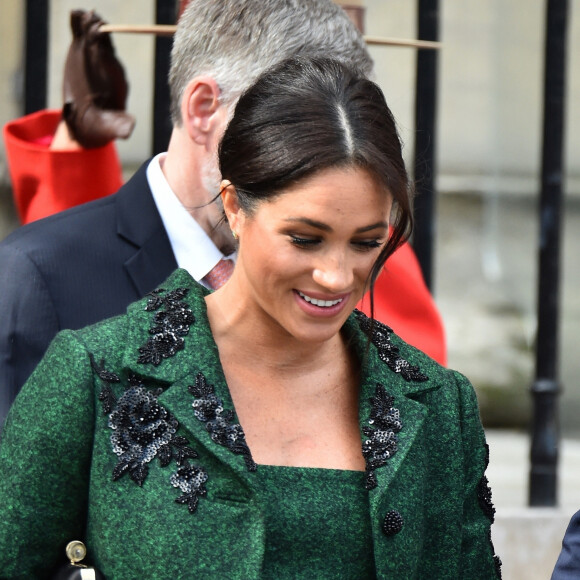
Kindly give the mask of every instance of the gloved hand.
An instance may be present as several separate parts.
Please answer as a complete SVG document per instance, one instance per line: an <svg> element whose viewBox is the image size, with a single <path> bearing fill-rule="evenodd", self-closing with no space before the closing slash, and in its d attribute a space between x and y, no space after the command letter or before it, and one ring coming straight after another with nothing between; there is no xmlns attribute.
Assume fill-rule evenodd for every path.
<svg viewBox="0 0 580 580"><path fill-rule="evenodd" d="M64 70L63 91L63 117L72 136L85 148L100 147L117 138L126 138L130 136L135 123L135 118L124 111L128 90L123 67L116 57L109 33L99 33L99 27L105 22L93 11L73 10L71 14L71 24L73 38L67 57Z"/></svg>

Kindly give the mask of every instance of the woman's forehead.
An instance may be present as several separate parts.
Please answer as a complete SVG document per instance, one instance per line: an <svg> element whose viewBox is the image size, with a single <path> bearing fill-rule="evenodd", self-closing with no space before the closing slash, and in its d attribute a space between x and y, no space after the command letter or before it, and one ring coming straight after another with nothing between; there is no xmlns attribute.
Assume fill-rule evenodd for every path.
<svg viewBox="0 0 580 580"><path fill-rule="evenodd" d="M390 211L392 200L390 193L373 178L370 173L363 169L354 167L326 169L306 178L295 184L281 191L264 205L268 212L286 220L309 220L324 223L337 219L349 219L352 223L386 220Z"/></svg>

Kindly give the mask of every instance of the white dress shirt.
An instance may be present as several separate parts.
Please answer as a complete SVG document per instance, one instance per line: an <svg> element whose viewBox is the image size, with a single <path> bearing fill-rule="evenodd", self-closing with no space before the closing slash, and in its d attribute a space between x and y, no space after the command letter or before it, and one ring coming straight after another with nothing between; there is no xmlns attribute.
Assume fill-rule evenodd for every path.
<svg viewBox="0 0 580 580"><path fill-rule="evenodd" d="M147 168L147 178L156 205L166 231L179 268L186 269L196 281L208 287L202 280L224 256L207 234L182 204L169 185L161 169L161 164L167 153L160 153L153 158ZM235 253L227 257L235 262Z"/></svg>

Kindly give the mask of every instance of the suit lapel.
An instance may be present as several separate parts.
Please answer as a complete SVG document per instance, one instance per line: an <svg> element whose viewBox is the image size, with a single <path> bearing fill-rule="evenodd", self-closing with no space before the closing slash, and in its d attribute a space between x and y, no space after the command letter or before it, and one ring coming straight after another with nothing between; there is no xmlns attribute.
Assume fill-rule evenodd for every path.
<svg viewBox="0 0 580 580"><path fill-rule="evenodd" d="M117 234L135 247L135 253L125 262L124 267L140 296L143 296L161 284L177 266L175 258L166 232L151 193L146 174L146 169L149 162L146 162L121 189L116 197Z"/></svg>
<svg viewBox="0 0 580 580"><path fill-rule="evenodd" d="M183 348L173 356L157 365L138 363L139 348L152 339L149 330L154 324L155 312L145 310L143 301L131 306L128 313L131 321L127 343L129 347L124 356L124 365L129 371L162 385L168 385L158 399L159 403L177 419L181 428L193 437L192 447L199 451L201 446L245 480L250 476L247 460L243 455L220 443L220 434L235 434L237 422L236 416L229 417L228 413L234 410L233 404L220 363L218 350L212 335L206 313L204 296L207 291L196 283L185 270L177 270L163 286L168 290L163 295L177 288L188 288L189 292L182 301L190 308L193 318L189 331L184 337ZM196 397L192 392L192 388L203 379L211 395ZM194 410L193 403L201 399L208 403L201 408L205 413ZM210 425L208 417L214 420Z"/></svg>

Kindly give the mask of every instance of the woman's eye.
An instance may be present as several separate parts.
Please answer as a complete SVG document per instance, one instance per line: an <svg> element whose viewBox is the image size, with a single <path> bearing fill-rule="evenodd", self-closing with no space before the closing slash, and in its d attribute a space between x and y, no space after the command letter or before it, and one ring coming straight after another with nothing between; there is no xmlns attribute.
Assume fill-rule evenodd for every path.
<svg viewBox="0 0 580 580"><path fill-rule="evenodd" d="M305 238L293 235L290 236L293 245L303 248L310 248L320 243L320 240L315 238Z"/></svg>
<svg viewBox="0 0 580 580"><path fill-rule="evenodd" d="M362 250L369 250L377 248L383 245L383 242L380 240L365 240L363 241L357 241L353 242L355 246L359 247Z"/></svg>

